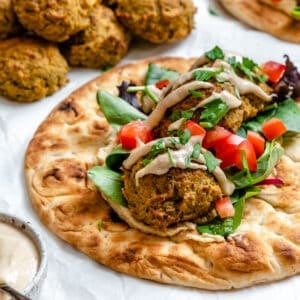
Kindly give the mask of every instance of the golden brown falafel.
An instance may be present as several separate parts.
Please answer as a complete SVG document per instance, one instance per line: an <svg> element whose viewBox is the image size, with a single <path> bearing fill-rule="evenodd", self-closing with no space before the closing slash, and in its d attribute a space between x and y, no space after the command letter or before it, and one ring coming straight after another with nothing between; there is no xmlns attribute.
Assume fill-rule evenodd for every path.
<svg viewBox="0 0 300 300"><path fill-rule="evenodd" d="M154 43L173 42L184 38L192 31L194 23L193 19L196 9L191 0L148 0L142 1L118 0L118 6L117 4L116 14L121 23L137 36Z"/></svg>
<svg viewBox="0 0 300 300"><path fill-rule="evenodd" d="M0 39L4 39L10 35L18 32L21 28L18 22L15 14L13 8L12 0L0 0Z"/></svg>
<svg viewBox="0 0 300 300"><path fill-rule="evenodd" d="M67 82L66 75L68 71L68 65L64 58L60 53L56 45L43 41L30 38L12 38L0 42L0 70L0 94L12 100L23 102L31 102L42 98L53 93Z"/></svg>
<svg viewBox="0 0 300 300"><path fill-rule="evenodd" d="M95 0L26 0L28 1L20 0L14 0L14 8L19 20L24 27L30 31L32 31L44 39L55 42L61 42L66 40L71 36L84 29L89 25L89 19L88 17L91 9L97 1Z"/></svg>
<svg viewBox="0 0 300 300"><path fill-rule="evenodd" d="M130 41L130 35L118 22L112 10L106 6L97 5L93 10L90 16L90 26L85 30L76 35L69 41L68 48L66 55L69 62L72 66L77 66L93 68L100 68L109 65L114 65L118 63L126 53L127 53Z"/></svg>
<svg viewBox="0 0 300 300"><path fill-rule="evenodd" d="M135 179L136 172L142 168L141 163L137 163L131 170L124 170L124 186L123 193L127 200L129 209L133 216L138 220L148 225L158 228L166 228L174 224L185 221L193 221L199 223L207 222L216 217L216 212L214 208L214 201L222 197L222 193L221 189L213 175L209 174L207 171L199 170L172 168L166 174L160 175L149 174L139 179L139 186L136 186Z"/></svg>

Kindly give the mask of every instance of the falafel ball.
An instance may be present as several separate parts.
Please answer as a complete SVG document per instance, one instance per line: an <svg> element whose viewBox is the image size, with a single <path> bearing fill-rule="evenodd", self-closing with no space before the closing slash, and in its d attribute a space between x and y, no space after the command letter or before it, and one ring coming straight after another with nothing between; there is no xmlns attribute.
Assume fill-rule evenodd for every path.
<svg viewBox="0 0 300 300"><path fill-rule="evenodd" d="M66 61L59 51L56 45L40 40L29 38L12 38L0 42L0 70L0 94L12 100L23 102L29 102L38 100L57 91L62 86L67 82L66 75L68 71L68 66Z"/></svg>
<svg viewBox="0 0 300 300"><path fill-rule="evenodd" d="M165 175L157 175L149 174L139 179L139 185L137 186L135 180L135 173L143 167L140 161L130 170L124 170L124 184L123 193L126 198L128 203L128 207L134 218L146 224L159 229L165 229L180 222L188 221L192 221L199 224L208 222L217 216L217 214L214 208L214 201L222 197L222 193L221 189L213 175L209 174L208 171L187 169L171 168Z"/></svg>
<svg viewBox="0 0 300 300"><path fill-rule="evenodd" d="M18 0L14 0L14 8L19 20L24 27L30 31L47 40L55 42L61 42L66 40L71 36L88 27L89 23L89 19L88 17L91 9L97 1L95 0Z"/></svg>
<svg viewBox="0 0 300 300"><path fill-rule="evenodd" d="M114 65L118 63L126 53L127 53L130 41L130 35L117 20L112 10L106 6L97 5L93 10L90 16L90 26L86 29L75 36L70 40L67 46L66 56L71 66L76 66L92 68L101 68L108 65Z"/></svg>
<svg viewBox="0 0 300 300"><path fill-rule="evenodd" d="M15 13L14 13L12 0L0 0L0 39L4 39L10 35L16 33L20 30L20 26L17 20Z"/></svg>
<svg viewBox="0 0 300 300"><path fill-rule="evenodd" d="M117 4L116 14L121 23L137 36L153 43L173 42L185 38L190 33L193 28L194 23L193 19L196 9L191 0L148 0L142 1L118 0L118 6Z"/></svg>

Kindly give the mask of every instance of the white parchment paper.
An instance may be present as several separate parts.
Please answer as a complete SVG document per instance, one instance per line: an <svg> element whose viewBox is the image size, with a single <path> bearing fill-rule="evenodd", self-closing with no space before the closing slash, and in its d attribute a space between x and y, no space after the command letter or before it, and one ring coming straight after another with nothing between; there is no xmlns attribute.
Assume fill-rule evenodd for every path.
<svg viewBox="0 0 300 300"><path fill-rule="evenodd" d="M81 85L101 73L96 70L73 70L69 75L70 81L68 85L54 95L36 103L28 104L14 103L0 97L0 210L18 216L31 223L40 230L47 244L49 255L49 262L48 275L43 287L40 300L63 300L67 299L78 300L127 300L150 299L160 300L164 299L177 300L228 299L232 300L239 299L251 300L256 299L285 299L294 300L299 299L300 289L299 279L297 276L275 283L257 286L238 291L222 292L214 292L163 285L129 277L115 272L94 262L65 243L57 238L42 225L32 208L25 188L23 172L23 161L25 150L37 127L55 106L59 102ZM154 56L197 56L217 45L225 49L232 50L250 57L259 62L270 60L283 61L283 55L288 54L300 66L300 45L284 42L266 34L254 30L240 23L225 13L215 1L205 0L193 0L199 9L196 18L196 28L186 40L174 44L157 46L146 43L141 43L133 45L129 53L122 63ZM218 12L220 16L211 16L208 11L209 6L213 8Z"/></svg>

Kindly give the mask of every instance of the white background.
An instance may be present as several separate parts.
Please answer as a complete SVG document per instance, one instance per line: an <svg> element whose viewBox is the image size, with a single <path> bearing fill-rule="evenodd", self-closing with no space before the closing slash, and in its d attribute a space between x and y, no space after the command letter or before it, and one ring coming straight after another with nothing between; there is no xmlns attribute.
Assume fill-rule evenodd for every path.
<svg viewBox="0 0 300 300"><path fill-rule="evenodd" d="M39 221L30 204L24 183L23 162L25 150L37 127L57 103L66 97L72 91L92 78L100 74L99 70L88 70L73 70L69 75L70 83L54 95L36 103L28 104L14 103L0 97L0 210L18 216L31 223L40 230L47 244L49 255L49 262L48 275L43 287L41 296L41 300L62 300L66 299L79 300L90 300L99 299L103 300L166 299L178 300L227 299L273 299L299 299L300 289L298 276L275 283L257 286L238 291L222 292L212 292L180 287L162 285L143 280L136 279L113 271L94 262L51 234ZM205 51L213 48L216 44L225 49L234 51L250 57L259 62L270 60L283 61L283 55L288 54L300 66L300 46L278 40L264 33L258 32L236 21L225 13L214 1L206 0L193 0L199 9L195 17L196 27L190 36L185 40L175 44L156 46L145 43L134 44L129 53L122 63L152 56L199 56ZM209 5L219 12L219 17L211 16L208 12Z"/></svg>

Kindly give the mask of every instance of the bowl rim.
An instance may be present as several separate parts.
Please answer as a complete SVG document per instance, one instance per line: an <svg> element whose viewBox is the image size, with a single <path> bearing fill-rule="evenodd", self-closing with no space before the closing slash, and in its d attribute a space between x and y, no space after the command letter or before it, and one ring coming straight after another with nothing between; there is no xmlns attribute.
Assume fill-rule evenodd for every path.
<svg viewBox="0 0 300 300"><path fill-rule="evenodd" d="M27 235L35 245L38 251L40 260L37 272L22 292L26 295L32 291L39 283L43 278L43 276L46 271L47 267L48 255L44 240L41 235L40 231L33 227L30 221L25 221L19 217L6 212L0 211L0 222L8 224L18 229L23 231L23 233Z"/></svg>

